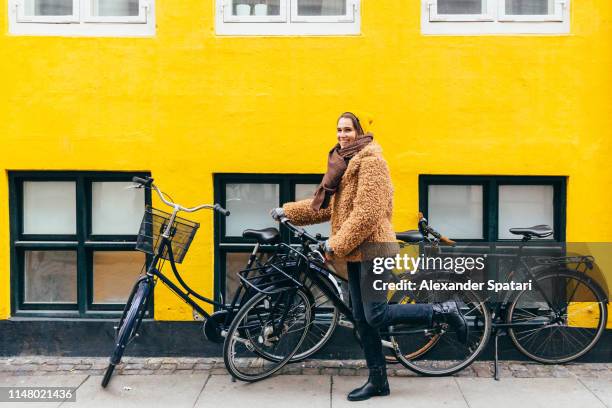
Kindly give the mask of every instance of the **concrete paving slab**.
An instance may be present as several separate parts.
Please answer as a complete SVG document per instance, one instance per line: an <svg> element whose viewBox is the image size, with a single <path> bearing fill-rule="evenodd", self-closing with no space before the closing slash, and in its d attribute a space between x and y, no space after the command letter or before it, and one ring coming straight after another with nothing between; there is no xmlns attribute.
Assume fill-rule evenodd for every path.
<svg viewBox="0 0 612 408"><path fill-rule="evenodd" d="M102 376L90 376L78 390L76 403L64 403L61 407L114 408L143 407L170 407L175 408L192 407L206 383L208 375L196 374L177 374L169 376L131 375L124 375L114 376L106 389L100 387Z"/></svg>
<svg viewBox="0 0 612 408"><path fill-rule="evenodd" d="M612 380L608 379L588 378L580 378L580 381L602 401L608 408L612 408Z"/></svg>
<svg viewBox="0 0 612 408"><path fill-rule="evenodd" d="M5 387L79 387L86 379L87 375L69 375L21 376L14 376L7 374L0 374L0 386ZM11 407L11 406L27 408L53 408L61 406L61 402L30 402L0 403L0 408ZM78 399L78 390L77 397Z"/></svg>
<svg viewBox="0 0 612 408"><path fill-rule="evenodd" d="M359 402L351 402L347 400L347 394L353 389L362 385L368 379L364 377L349 377L333 376L332 408L349 407L393 407L428 408L444 406L446 408L468 408L454 378L447 377L443 378L417 378L411 377L401 378L393 377L389 379L391 395L383 397L374 397L368 400Z"/></svg>
<svg viewBox="0 0 612 408"><path fill-rule="evenodd" d="M220 375L212 375L194 407L199 408L214 408L223 407L232 408L236 407L255 408L268 408L276 406L289 406L293 408L318 408L330 406L330 377L321 375L313 376L294 375L288 376L276 376L256 383L232 382L230 376Z"/></svg>
<svg viewBox="0 0 612 408"><path fill-rule="evenodd" d="M483 378L459 378L455 378L462 392L471 408L514 408L518 407L525 408L573 408L577 407L604 408L604 404L592 393L575 378L503 378L499 381Z"/></svg>

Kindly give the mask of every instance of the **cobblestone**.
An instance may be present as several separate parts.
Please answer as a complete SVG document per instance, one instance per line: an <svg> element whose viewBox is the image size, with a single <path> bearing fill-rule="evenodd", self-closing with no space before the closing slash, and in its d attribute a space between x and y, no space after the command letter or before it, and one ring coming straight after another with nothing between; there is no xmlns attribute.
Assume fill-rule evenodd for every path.
<svg viewBox="0 0 612 408"><path fill-rule="evenodd" d="M25 356L4 358L0 359L0 373L7 375L66 375L77 374L102 375L108 364L108 358L80 357ZM202 374L223 375L227 374L223 361L217 357L211 358L149 357L150 358L127 357L116 367L115 372L120 375L141 375ZM573 363L565 365L542 365L534 362L502 361L499 366L501 377L532 378L559 378L563 377L602 378L612 378L612 363ZM281 373L289 375L368 376L368 371L364 360L309 360L284 367ZM454 375L458 377L478 377L491 378L493 374L493 363L489 361L478 361ZM416 376L417 374L405 368L400 364L389 364L387 370L389 376Z"/></svg>

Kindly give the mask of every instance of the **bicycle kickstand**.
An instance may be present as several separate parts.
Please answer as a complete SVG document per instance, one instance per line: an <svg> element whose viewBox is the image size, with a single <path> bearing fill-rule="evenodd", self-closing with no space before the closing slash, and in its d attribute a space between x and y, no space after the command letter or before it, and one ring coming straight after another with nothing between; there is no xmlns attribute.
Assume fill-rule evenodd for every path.
<svg viewBox="0 0 612 408"><path fill-rule="evenodd" d="M500 379L499 366L499 337L503 335L504 334L502 330L497 329L496 331L495 329L494 342L494 379L497 381L501 380Z"/></svg>

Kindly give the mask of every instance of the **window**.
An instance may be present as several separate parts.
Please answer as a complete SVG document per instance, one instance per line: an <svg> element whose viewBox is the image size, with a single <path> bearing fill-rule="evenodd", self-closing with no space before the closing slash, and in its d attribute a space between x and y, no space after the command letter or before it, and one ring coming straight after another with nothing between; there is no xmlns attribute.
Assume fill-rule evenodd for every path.
<svg viewBox="0 0 612 408"><path fill-rule="evenodd" d="M497 34L569 34L569 12L570 0L422 0L422 30L423 34L460 35Z"/></svg>
<svg viewBox="0 0 612 408"><path fill-rule="evenodd" d="M323 175L241 174L216 174L215 179L215 200L231 212L230 217L216 217L215 250L215 293L218 300L222 297L228 304L239 283L236 273L245 267L248 257L254 246L254 242L242 238L242 231L247 228L256 229L280 226L270 217L269 210L288 202L311 198ZM330 223L326 223L305 227L308 232L327 237L330 231ZM280 233L285 243L292 240L287 231L283 228ZM262 251L269 251L273 248L262 246Z"/></svg>
<svg viewBox="0 0 612 408"><path fill-rule="evenodd" d="M137 235L145 204L150 202L150 193L141 189L127 189L133 176L146 177L144 173L78 172L9 172L11 225L11 272L13 288L12 309L14 315L23 316L41 315L50 316L97 317L114 316L120 313L132 287L146 260L145 254L134 250Z"/></svg>
<svg viewBox="0 0 612 408"><path fill-rule="evenodd" d="M356 35L360 33L360 0L217 0L216 31L218 35Z"/></svg>
<svg viewBox="0 0 612 408"><path fill-rule="evenodd" d="M154 0L9 0L9 29L11 34L20 35L110 36L152 36L155 32Z"/></svg>
<svg viewBox="0 0 612 408"><path fill-rule="evenodd" d="M566 181L564 177L494 176L437 176L421 175L419 181L420 187L419 200L420 208L434 228L453 239L475 241L517 240L521 238L508 232L511 227L527 227L539 224L549 224L554 230L553 239L562 242L565 238L565 197Z"/></svg>

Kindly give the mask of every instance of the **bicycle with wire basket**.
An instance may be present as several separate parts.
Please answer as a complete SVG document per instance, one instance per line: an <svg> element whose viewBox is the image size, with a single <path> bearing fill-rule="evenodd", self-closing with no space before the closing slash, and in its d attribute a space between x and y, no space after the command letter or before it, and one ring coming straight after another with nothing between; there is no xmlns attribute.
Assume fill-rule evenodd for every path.
<svg viewBox="0 0 612 408"><path fill-rule="evenodd" d="M282 287L286 282L282 279L293 279L280 272L289 268L292 260L280 252L264 262L259 242L255 247L248 260L243 274L249 274L249 279L235 291L229 304L223 301L217 302L202 295L188 285L181 276L175 264L182 263L200 224L177 216L179 212L194 212L204 209L211 209L227 217L231 213L218 204L206 204L189 208L175 203L154 184L152 178L145 179L134 177L132 188L147 188L156 192L162 202L173 209L171 213L150 207L146 207L139 231L136 249L151 255L152 259L146 267L146 272L136 282L129 296L121 318L115 329L115 342L108 366L102 380L102 388L107 386L115 368L121 361L127 345L136 338L142 321L145 316L154 287L159 279L194 310L194 317L204 318L203 331L207 340L217 343L222 343L228 327L242 306L259 293L254 287ZM300 342L300 350L292 349L292 361L305 358L317 351L335 326L331 326L330 330L308 331L309 342ZM268 229L262 230L244 230L245 238L255 238L265 244L276 243L280 241L277 230L275 235ZM279 365L275 356L262 349L272 341L268 335L265 342L261 337L262 350L261 357L270 360L271 364L259 363L261 373L267 375ZM315 306L317 297L306 285L299 295L306 300L305 306L310 310ZM172 282L162 271L167 260L179 285ZM215 306L216 311L210 315L196 300ZM281 341L285 333L277 333L275 342ZM277 307L285 307L281 299L277 299Z"/></svg>

